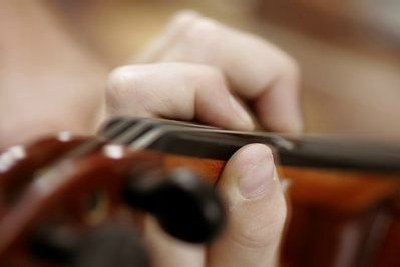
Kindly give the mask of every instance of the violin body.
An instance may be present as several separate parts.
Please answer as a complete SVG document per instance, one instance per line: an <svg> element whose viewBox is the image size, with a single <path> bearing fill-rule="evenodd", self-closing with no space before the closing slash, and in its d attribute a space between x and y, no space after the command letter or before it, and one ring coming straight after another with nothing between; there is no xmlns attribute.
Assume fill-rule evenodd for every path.
<svg viewBox="0 0 400 267"><path fill-rule="evenodd" d="M82 258L88 258L79 251L85 249L85 239L93 237L87 233L94 229L106 228L112 222L111 233L122 232L121 236L133 231L133 236L140 236L141 223L146 213L155 216L166 231L176 237L189 242L209 242L218 234L225 223L225 215L221 201L214 191L211 183L200 181L198 176L178 167L185 167L186 158L172 157L153 151L132 152L123 146L110 144L96 138L70 137L66 139L58 136L44 139L24 147L14 147L3 153L1 160L2 172L0 176L1 199L0 214L0 263L15 266L61 266L68 264L75 266L97 266L95 265L82 265ZM139 239L129 243L133 249L140 252L132 255L128 255L129 266L149 266L150 261ZM70 233L66 239L73 239L80 235L83 237L71 244L47 239L50 235L59 236L66 228ZM104 234L102 230L95 233L95 237ZM217 211L210 215L205 210ZM110 261L118 260L111 255ZM97 262L95 255L90 261ZM170 206L165 205L171 199ZM188 211L192 216L187 217Z"/></svg>
<svg viewBox="0 0 400 267"><path fill-rule="evenodd" d="M98 137L73 137L65 134L41 140L25 147L14 147L4 153L0 159L0 260L19 266L42 266L43 262L32 250L32 242L43 225L51 225L49 229L67 226L77 233L85 233L110 221L117 225L126 225L127 220L140 235L140 224L145 212L160 217L160 211L169 208L149 200L159 198L158 191L181 189L174 181L174 175L191 175L173 172L183 167L190 170L206 182L200 182L194 178L190 180L202 189L202 193L192 192L183 195L195 203L211 198L221 212L216 218L205 218L198 236L189 236L180 232L184 227L173 227L165 217L159 220L166 231L180 238L195 242L203 242L211 239L219 233L225 220L223 208L218 198L206 186L216 184L227 160L239 148L247 143L261 142L271 146L276 154L278 170L281 177L290 181L288 197L291 212L289 226L284 239L281 261L283 266L397 266L400 262L394 251L400 247L400 206L399 202L400 174L400 150L389 146L371 146L367 143L356 144L342 140L303 138L272 134L255 134L225 131L206 126L152 119L115 118L104 125ZM141 254L145 253L141 246L132 241ZM95 198L95 208L87 206ZM65 252L56 261L67 257ZM203 218L200 210L197 218ZM189 219L184 225L192 225ZM357 151L361 146L364 151Z"/></svg>

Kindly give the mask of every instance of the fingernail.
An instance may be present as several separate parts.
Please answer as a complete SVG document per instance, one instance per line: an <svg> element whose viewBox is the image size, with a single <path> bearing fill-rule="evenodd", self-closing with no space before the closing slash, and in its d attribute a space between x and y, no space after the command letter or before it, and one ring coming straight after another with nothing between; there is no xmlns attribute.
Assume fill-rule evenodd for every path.
<svg viewBox="0 0 400 267"><path fill-rule="evenodd" d="M269 183L274 180L275 169L274 164L272 158L263 157L258 163L254 165L249 167L239 179L239 189L244 198L252 199L260 196L264 194L267 190Z"/></svg>
<svg viewBox="0 0 400 267"><path fill-rule="evenodd" d="M230 98L230 103L237 116L240 120L242 122L243 126L246 130L253 130L255 126L253 120L247 110L232 96Z"/></svg>

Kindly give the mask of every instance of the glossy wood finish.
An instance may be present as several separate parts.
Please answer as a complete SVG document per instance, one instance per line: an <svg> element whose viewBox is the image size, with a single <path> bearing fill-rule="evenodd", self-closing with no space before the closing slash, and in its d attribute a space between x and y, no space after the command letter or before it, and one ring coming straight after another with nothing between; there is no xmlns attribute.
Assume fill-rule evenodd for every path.
<svg viewBox="0 0 400 267"><path fill-rule="evenodd" d="M122 147L113 146L113 154L105 150L98 153L91 153L83 157L75 157L69 158L42 169L40 173L33 176L31 171L21 177L32 182L25 185L23 190L14 201L6 203L7 206L0 221L0 259L9 258L8 254L18 261L18 257L23 254L29 233L36 225L51 220L63 220L70 223L88 227L93 222L88 216L89 211L87 205L92 193L101 192L107 200L106 210L103 211L103 216L110 216L120 207L122 184L134 166L151 169L162 168L161 155L154 152L147 152L133 153ZM4 177L11 181L20 178L21 174L11 167ZM60 148L71 147L74 143L63 143L54 139L44 140L53 144L53 148ZM23 165L29 170L33 170L33 167L38 167L38 162L27 157ZM49 162L53 150L49 150L44 146L45 150L39 155L43 155L41 163ZM78 143L83 140L74 140ZM1 196L7 195L2 192Z"/></svg>
<svg viewBox="0 0 400 267"><path fill-rule="evenodd" d="M10 207L11 203L15 201L29 183L33 180L36 173L41 169L43 169L61 158L66 153L86 140L79 137L63 139L58 137L51 138L46 138L25 146L13 147L1 154L0 163L1 168L0 175L0 218L5 214Z"/></svg>
<svg viewBox="0 0 400 267"><path fill-rule="evenodd" d="M13 196L13 201L3 201L3 212L0 222L0 258L5 257L17 260L24 254L26 242L34 226L47 221L57 219L88 228L96 222L88 212L87 207L88 196L100 191L108 200L101 216L113 216L121 207L121 190L124 179L134 166L142 166L140 170L159 168L169 171L181 167L189 168L197 172L210 182L217 183L226 161L150 151L133 152L120 145L110 145L95 149L81 158L72 148L81 147L86 139L75 139L61 141L56 139L46 139L25 148L26 157L18 160L0 175L0 182L3 190L0 194L3 200L9 198L4 188L13 188L14 180L20 193ZM282 262L283 266L395 266L398 262L395 252L400 241L400 205L399 196L400 186L399 173L306 167L299 167L278 165L281 178L289 179L291 185L288 192L290 211L290 218L283 245ZM75 155L58 162L61 154Z"/></svg>
<svg viewBox="0 0 400 267"><path fill-rule="evenodd" d="M122 145L104 144L93 139L83 140L74 140L80 144L72 143L63 143L56 139L48 139L44 144L52 143L54 148L65 149L61 160L51 161L49 156L53 151L44 146L44 150L40 154L42 159L41 164L29 158L30 153L26 153L23 167L30 171L22 173L11 167L3 173L4 177L0 174L0 180L5 177L3 185L12 186L12 182L24 178L24 186L19 187L18 194L13 194L13 201L4 202L5 209L0 220L0 261L7 259L9 263L35 266L36 260L31 257L29 246L32 235L39 226L54 222L69 225L82 231L109 220L123 221L122 224L135 224L140 228L142 217L141 213L129 206L125 197L126 193L127 181L133 178L139 186L136 190L150 188L149 194L155 194L150 190L160 184L160 188L165 185L173 186L173 173L178 168L196 166L199 171L201 167L216 166L207 170L203 167L202 175L215 182L223 166L220 162L161 154L154 151L145 151L135 152ZM199 188L198 193L193 192L193 197L189 196L188 202L195 201L200 211L205 210L201 203L212 203L222 209L222 204L213 201L215 193L209 185L205 188L202 183L196 183L196 176L188 180L185 175L185 184L191 180L195 183L187 188ZM221 211L221 218L214 219L203 223L210 223L210 231L219 231L225 221L224 217L225 213ZM101 202L96 205L94 209L89 207L92 197L100 194ZM145 197L146 191L140 191L138 196L154 205L155 201ZM203 219L200 215L195 215L196 225ZM184 196L198 189L184 190ZM0 195L7 198L7 194L4 190ZM171 207L179 212L179 205ZM21 259L29 259L25 262L21 263ZM172 192L181 193L174 188ZM172 214L175 218L180 214ZM205 232L209 226L205 224ZM164 196L165 192L159 195ZM195 210L194 206L191 211Z"/></svg>
<svg viewBox="0 0 400 267"><path fill-rule="evenodd" d="M397 260L391 252L398 249L400 240L398 229L399 219L398 215L392 211L392 206L396 203L400 189L399 174L392 173L388 174L353 171L302 169L301 168L282 168L282 176L290 179L291 185L288 195L291 209L291 218L284 243L282 258L283 266L397 266L392 264Z"/></svg>
<svg viewBox="0 0 400 267"><path fill-rule="evenodd" d="M400 194L397 194L396 198L392 202L388 209L388 213L390 214L391 219L386 226L387 226L386 231L386 236L382 242L382 246L380 250L376 254L376 266L400 266L400 259L399 255L400 239Z"/></svg>
<svg viewBox="0 0 400 267"><path fill-rule="evenodd" d="M220 175L226 162L222 160L207 159L185 156L181 156L173 154L167 154L164 158L164 164L167 169L173 169L184 166L190 168L208 181L212 183L217 183Z"/></svg>
<svg viewBox="0 0 400 267"><path fill-rule="evenodd" d="M395 266L399 264L398 252L400 241L400 208L399 201L400 183L399 179L400 173L390 172L386 173L369 171L311 168L279 166L280 177L289 180L288 203L290 207L290 218L284 241L281 261L283 266ZM225 163L221 161L206 159L200 159L183 156L169 155L166 159L166 166L175 167L181 165L188 166L200 172L211 181L215 182Z"/></svg>
<svg viewBox="0 0 400 267"><path fill-rule="evenodd" d="M284 240L281 262L283 266L397 266L399 259L397 255L400 242L400 208L399 201L400 183L399 179L400 173L390 172L385 173L369 171L292 167L280 165L279 169L280 177L289 180L288 202L290 209L290 213L287 231ZM210 181L216 182L226 162L217 160L201 159L184 156L168 155L165 166L176 167L180 165L188 166L201 173Z"/></svg>

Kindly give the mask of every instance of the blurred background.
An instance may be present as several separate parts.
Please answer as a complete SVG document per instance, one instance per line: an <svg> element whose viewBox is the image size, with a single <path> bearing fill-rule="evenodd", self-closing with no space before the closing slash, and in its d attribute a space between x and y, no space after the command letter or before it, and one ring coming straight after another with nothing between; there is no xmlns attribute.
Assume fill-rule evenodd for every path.
<svg viewBox="0 0 400 267"><path fill-rule="evenodd" d="M399 121L400 107L400 15L400 0L350 0L342 1L304 0L252 0L248 1L232 0L124 0L110 1L96 0L80 1L58 0L56 5L66 14L65 18L73 31L88 42L94 51L112 66L124 64L143 48L156 35L161 31L171 15L182 9L192 9L234 27L260 35L279 46L293 56L300 64L303 75L303 104L307 132L366 134L396 141L400 140L400 125Z"/></svg>

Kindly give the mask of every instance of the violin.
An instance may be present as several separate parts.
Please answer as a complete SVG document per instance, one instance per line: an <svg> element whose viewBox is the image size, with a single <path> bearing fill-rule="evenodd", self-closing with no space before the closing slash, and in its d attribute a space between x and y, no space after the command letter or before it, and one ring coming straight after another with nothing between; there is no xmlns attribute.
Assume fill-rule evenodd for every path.
<svg viewBox="0 0 400 267"><path fill-rule="evenodd" d="M292 219L285 239L282 257L288 266L322 266L332 266L338 258L340 236L344 234L348 223L354 223L354 219L364 216L384 204L395 210L399 191L400 157L400 146L328 136L311 136L256 132L230 131L203 125L161 119L118 117L105 123L96 137L77 137L64 133L23 146L12 147L0 156L0 262L13 266L94 266L102 253L110 253L109 259L122 261L117 266L149 266L150 260L140 239L141 224L144 214L152 214L166 232L187 242L208 243L216 239L226 223L226 216L222 202L213 188L227 160L242 146L252 143L265 143L273 149L281 178L290 178L292 185L288 195L292 208ZM325 239L322 247L318 237L311 241L303 223L313 223L315 231ZM350 264L359 263L362 253L370 252L371 248L359 248L347 259ZM123 243L136 253L122 256L112 254ZM298 240L302 240L321 254L311 257ZM400 241L400 229L385 225L396 233L394 240ZM379 246L375 246L373 256L377 259L377 252L385 254ZM375 223L369 223L368 229L375 227ZM395 242L386 238L379 242ZM359 241L367 236L360 234Z"/></svg>

